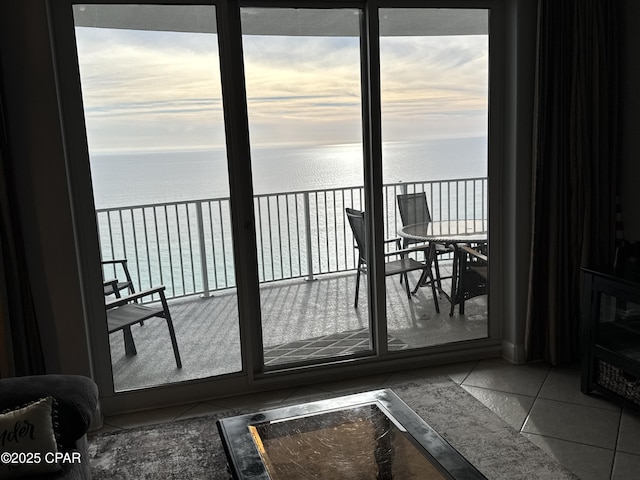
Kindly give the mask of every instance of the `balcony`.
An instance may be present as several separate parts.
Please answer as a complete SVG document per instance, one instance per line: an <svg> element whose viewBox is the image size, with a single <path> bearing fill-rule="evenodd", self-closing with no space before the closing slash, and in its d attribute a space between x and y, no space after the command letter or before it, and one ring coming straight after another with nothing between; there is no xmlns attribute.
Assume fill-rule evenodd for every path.
<svg viewBox="0 0 640 480"><path fill-rule="evenodd" d="M134 326L134 335L138 348L138 356L125 356L121 336L112 335L110 341L116 391L236 372L241 369L237 302L228 198L210 199L97 210L102 258L127 258L137 290L162 284L166 287L184 366L180 371L176 369L166 330L152 325ZM335 189L278 193L255 197L257 252L265 364L269 366L335 356L360 354L370 350L366 288L361 288L361 300L357 309L353 307L357 259L352 235L343 212L346 207L362 209L364 196L362 186ZM444 300L440 314L436 314L429 289L421 289L409 302L396 276L387 279L388 350L393 351L487 337L487 303L485 297L475 298L467 307L466 315L448 316L448 304ZM385 185L383 195L386 238L395 237L401 223L396 204L396 194L426 191L433 220L457 220L472 226L487 220L487 178L474 178ZM412 286L417 280L417 274L409 278ZM451 262L444 262L445 275ZM104 272L109 276L118 272Z"/></svg>

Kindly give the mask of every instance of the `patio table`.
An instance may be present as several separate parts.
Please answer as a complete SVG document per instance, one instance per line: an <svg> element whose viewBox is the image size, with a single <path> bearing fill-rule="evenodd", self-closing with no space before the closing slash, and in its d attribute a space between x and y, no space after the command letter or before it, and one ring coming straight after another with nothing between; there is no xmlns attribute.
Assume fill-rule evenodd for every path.
<svg viewBox="0 0 640 480"><path fill-rule="evenodd" d="M439 284L437 287L440 293L444 295L450 303L450 316L452 316L457 302L456 294L458 286L458 273L460 266L460 245L482 245L488 242L487 222L482 220L461 220L457 221L434 221L407 225L398 230L398 235L404 238L429 244L428 255L426 260L429 270L435 258L436 252L436 245L440 244L450 248L453 253L453 269L451 283L451 295L447 294ZM426 279L424 274L415 289L420 287Z"/></svg>

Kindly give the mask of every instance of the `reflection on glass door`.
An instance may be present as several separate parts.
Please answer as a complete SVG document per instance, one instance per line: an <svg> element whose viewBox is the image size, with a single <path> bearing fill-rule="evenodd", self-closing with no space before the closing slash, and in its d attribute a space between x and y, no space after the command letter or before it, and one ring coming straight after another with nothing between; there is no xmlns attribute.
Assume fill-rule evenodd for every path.
<svg viewBox="0 0 640 480"><path fill-rule="evenodd" d="M78 56L102 260L126 260L127 272L122 262L104 264L105 280L131 281L131 287L118 291L123 296L164 285L182 367L178 368L167 325L163 318L151 318L130 327L136 354L124 340L122 330L108 335L115 391L129 390L241 371L241 360L226 158L215 7L206 6L76 5L74 11ZM159 293L136 300L158 306ZM124 321L121 314L110 320L109 329ZM116 296L105 296L107 303Z"/></svg>
<svg viewBox="0 0 640 480"><path fill-rule="evenodd" d="M405 235L401 238L405 247L426 249L411 256L427 265L425 272L415 273L409 277L410 286L417 289L411 301L399 301L397 293L405 288L397 282L387 281L387 312L389 336L395 343L413 348L484 338L488 336L488 286L486 278L486 264L468 264L478 259L456 254L457 250L447 243L433 241L434 235L474 246L486 254L488 246L487 158L489 55L488 10L430 9L381 9L380 14L380 49L385 227L388 236ZM411 224L422 224L411 228L404 227ZM480 269L481 273L472 271L471 267ZM394 350L394 344L389 343L389 350Z"/></svg>
<svg viewBox="0 0 640 480"><path fill-rule="evenodd" d="M266 367L353 355L371 350L366 275L360 279L358 307L354 308L358 259L351 228L346 216L346 209L364 210L361 94L360 11L356 9L304 9L242 8L241 14L255 204L264 362Z"/></svg>

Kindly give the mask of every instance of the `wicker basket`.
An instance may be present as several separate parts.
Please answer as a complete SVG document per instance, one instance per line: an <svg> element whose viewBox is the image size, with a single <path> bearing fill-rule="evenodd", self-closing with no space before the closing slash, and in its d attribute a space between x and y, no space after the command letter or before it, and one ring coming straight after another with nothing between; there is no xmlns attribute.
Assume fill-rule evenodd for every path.
<svg viewBox="0 0 640 480"><path fill-rule="evenodd" d="M627 374L621 369L598 360L598 371L596 381L597 384L631 401L636 404L640 405L640 378Z"/></svg>

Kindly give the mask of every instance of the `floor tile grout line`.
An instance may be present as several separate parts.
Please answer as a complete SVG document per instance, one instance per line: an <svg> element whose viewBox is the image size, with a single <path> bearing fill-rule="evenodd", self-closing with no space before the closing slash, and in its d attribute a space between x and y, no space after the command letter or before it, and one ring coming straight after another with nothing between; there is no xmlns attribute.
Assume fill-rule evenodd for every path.
<svg viewBox="0 0 640 480"><path fill-rule="evenodd" d="M570 401L544 397L539 395L534 396L524 393L517 392L505 390L497 388L492 388L484 386L475 385L471 384L461 384L459 385L489 390L506 394L524 396L529 398L533 398L537 400L548 401L560 403L568 405L583 406L581 407L592 408L612 412L616 412L616 409L604 407L593 405L587 405L583 403L575 402Z"/></svg>
<svg viewBox="0 0 640 480"><path fill-rule="evenodd" d="M476 360L474 364L471 368L466 374L462 380L459 384L461 387L467 379L468 379L471 374L477 367L480 364L481 360Z"/></svg>
<svg viewBox="0 0 640 480"><path fill-rule="evenodd" d="M554 368L553 366L549 366L546 373L545 377L541 383L536 394L537 399L540 395L545 384L549 378L551 373L552 372Z"/></svg>
<svg viewBox="0 0 640 480"><path fill-rule="evenodd" d="M617 409L610 408L593 405L587 405L583 403L579 403L565 400L561 400L543 397L538 395L536 398L542 401L546 401L560 403L567 405L582 406L580 407L591 408L610 412L615 413L617 410L619 414L621 412ZM593 398L592 396L588 398Z"/></svg>
<svg viewBox="0 0 640 480"><path fill-rule="evenodd" d="M621 408L619 413L617 433L616 437L613 460L611 466L610 475L610 479L614 478L615 465L618 451L618 447L620 439L621 432L622 420L624 410L625 409Z"/></svg>
<svg viewBox="0 0 640 480"><path fill-rule="evenodd" d="M544 435L539 433L527 432L519 432L524 435L530 435L542 438L547 438L569 443L589 447L605 450L615 453L617 452L614 449L582 442L579 442L562 438L556 436L548 435Z"/></svg>
<svg viewBox="0 0 640 480"><path fill-rule="evenodd" d="M535 396L534 402L532 404L522 424L520 431L522 433L524 433L523 430L527 424L531 416L531 413L536 405L540 398L540 394L544 385L549 377L552 370L554 366L549 366L544 379L541 383Z"/></svg>

